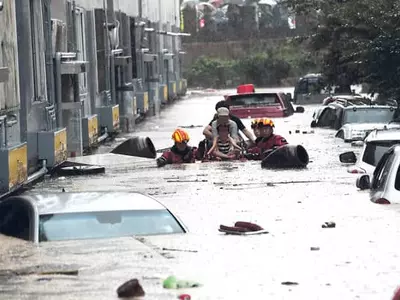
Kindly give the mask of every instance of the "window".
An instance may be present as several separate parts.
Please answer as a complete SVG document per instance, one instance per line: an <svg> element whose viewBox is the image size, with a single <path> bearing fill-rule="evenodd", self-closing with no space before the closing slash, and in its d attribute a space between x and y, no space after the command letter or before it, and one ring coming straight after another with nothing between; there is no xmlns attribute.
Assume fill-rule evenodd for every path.
<svg viewBox="0 0 400 300"><path fill-rule="evenodd" d="M304 79L299 82L298 87L296 92L299 94L307 94L308 92L308 84L307 79Z"/></svg>
<svg viewBox="0 0 400 300"><path fill-rule="evenodd" d="M396 176L395 183L395 188L396 190L400 190L400 165L399 165Z"/></svg>
<svg viewBox="0 0 400 300"><path fill-rule="evenodd" d="M138 235L148 235L165 234L184 233L183 229L172 214L167 210L137 210L133 211L116 211L94 212L70 213L42 215L39 221L39 241L48 241L78 239L113 238L118 237Z"/></svg>
<svg viewBox="0 0 400 300"><path fill-rule="evenodd" d="M233 106L260 106L258 105L264 106L275 105L280 104L279 100L276 94L255 94L253 95L239 95L231 96L230 98L232 107Z"/></svg>
<svg viewBox="0 0 400 300"><path fill-rule="evenodd" d="M393 151L391 151L385 153L382 158L379 162L374 172L374 174L372 184L372 190L381 190L383 189L386 182L387 177L390 171L390 168L394 160L395 155Z"/></svg>
<svg viewBox="0 0 400 300"><path fill-rule="evenodd" d="M396 144L400 143L400 141L388 141L384 142L368 142L366 146L362 161L370 165L376 166L386 151L387 152L390 148L390 147Z"/></svg>
<svg viewBox="0 0 400 300"><path fill-rule="evenodd" d="M30 213L29 209L26 204L16 199L11 200L0 204L0 233L9 236L26 240L30 240Z"/></svg>
<svg viewBox="0 0 400 300"><path fill-rule="evenodd" d="M318 126L321 127L328 127L333 128L335 124L336 118L336 109L331 107L328 107L323 110L319 118L318 119Z"/></svg>
<svg viewBox="0 0 400 300"><path fill-rule="evenodd" d="M387 123L391 121L393 117L395 110L391 109L384 109L380 108L376 109L370 108L359 108L355 109L351 108L352 109L346 109L344 115L343 124L352 123Z"/></svg>
<svg viewBox="0 0 400 300"><path fill-rule="evenodd" d="M46 97L46 74L45 53L44 30L43 16L42 9L42 5L41 0L30 0L29 4L31 25L31 40L32 62L33 91L33 101L45 101Z"/></svg>

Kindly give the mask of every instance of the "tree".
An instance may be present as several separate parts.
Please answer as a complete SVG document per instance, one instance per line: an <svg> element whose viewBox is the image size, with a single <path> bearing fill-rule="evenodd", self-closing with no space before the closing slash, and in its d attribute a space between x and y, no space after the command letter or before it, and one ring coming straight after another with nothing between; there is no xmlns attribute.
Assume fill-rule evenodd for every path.
<svg viewBox="0 0 400 300"><path fill-rule="evenodd" d="M364 82L369 84L372 92L378 92L387 96L400 97L400 20L399 16L400 0L389 1L382 0L284 0L285 4L297 14L309 17L313 20L313 33L308 40L311 50L323 53L322 71L330 84L346 85Z"/></svg>

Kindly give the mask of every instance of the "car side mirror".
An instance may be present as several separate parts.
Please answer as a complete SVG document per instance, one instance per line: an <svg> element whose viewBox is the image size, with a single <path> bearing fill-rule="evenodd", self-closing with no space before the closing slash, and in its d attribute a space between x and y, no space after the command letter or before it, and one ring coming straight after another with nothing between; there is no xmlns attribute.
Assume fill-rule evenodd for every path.
<svg viewBox="0 0 400 300"><path fill-rule="evenodd" d="M305 109L303 108L305 107L300 106L296 107L296 108L295 112L298 113L304 113Z"/></svg>
<svg viewBox="0 0 400 300"><path fill-rule="evenodd" d="M355 163L357 160L355 153L352 151L348 151L350 152L345 152L339 155L339 158L340 162L345 163Z"/></svg>
<svg viewBox="0 0 400 300"><path fill-rule="evenodd" d="M369 189L370 187L370 179L369 175L365 174L357 178L356 183L357 188L361 189L362 190Z"/></svg>
<svg viewBox="0 0 400 300"><path fill-rule="evenodd" d="M310 127L311 125L311 128L317 127L317 122L314 120L312 121Z"/></svg>

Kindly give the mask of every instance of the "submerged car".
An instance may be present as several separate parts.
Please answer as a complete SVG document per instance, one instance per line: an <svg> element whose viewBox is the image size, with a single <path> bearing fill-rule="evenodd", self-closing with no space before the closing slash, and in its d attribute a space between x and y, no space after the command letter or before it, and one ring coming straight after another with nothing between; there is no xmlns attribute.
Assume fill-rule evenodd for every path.
<svg viewBox="0 0 400 300"><path fill-rule="evenodd" d="M396 108L392 106L380 105L354 105L350 103L345 104L338 102L333 102L326 106L319 108L313 117L313 121L311 123L311 127L317 127L328 128L338 130L335 136L344 140L345 142L360 141L364 140L369 133L375 129L382 129L389 126L386 125L393 119ZM400 124L391 126L393 128L400 128Z"/></svg>
<svg viewBox="0 0 400 300"><path fill-rule="evenodd" d="M347 103L355 105L372 105L372 100L368 98L366 98L358 94L352 94L350 95L333 95L328 97L323 100L322 105L328 105L331 103L336 102Z"/></svg>
<svg viewBox="0 0 400 300"><path fill-rule="evenodd" d="M352 151L346 152L341 154L339 158L342 163L355 163L355 166L351 166L346 170L350 173L363 173L372 174L376 166L381 158L385 152L389 150L393 145L400 144L400 131L399 127L394 129L374 130L368 135L364 141L364 145L360 155L357 160L356 154Z"/></svg>
<svg viewBox="0 0 400 300"><path fill-rule="evenodd" d="M370 200L375 203L382 204L400 203L400 145L397 145L390 148L382 157L376 167L372 175L364 174L357 178L356 185L359 188L363 190L370 189Z"/></svg>
<svg viewBox="0 0 400 300"><path fill-rule="evenodd" d="M237 87L237 94L229 95L225 96L225 100L230 104L230 112L240 118L260 118L265 117L272 118L287 117L292 115L296 112L303 113L305 108L301 107L294 108L291 102L291 96L283 93L271 93L255 92L254 85L245 85Z"/></svg>
<svg viewBox="0 0 400 300"><path fill-rule="evenodd" d="M163 205L151 197L137 192L76 192L72 193L62 192L63 193L21 195L8 198L0 203L0 233L6 235L38 243L52 241L113 238L127 236L173 234L186 233L187 229L182 222Z"/></svg>

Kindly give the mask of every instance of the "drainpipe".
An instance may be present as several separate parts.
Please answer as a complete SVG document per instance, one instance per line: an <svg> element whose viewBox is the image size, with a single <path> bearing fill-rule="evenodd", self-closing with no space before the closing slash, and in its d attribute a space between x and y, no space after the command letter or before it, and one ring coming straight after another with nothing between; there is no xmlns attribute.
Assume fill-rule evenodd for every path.
<svg viewBox="0 0 400 300"><path fill-rule="evenodd" d="M29 184L30 183L35 181L41 177L47 174L48 171L46 165L47 167L47 163L46 160L43 160L42 163L42 168L36 172L30 175L27 180L24 184L25 185Z"/></svg>

